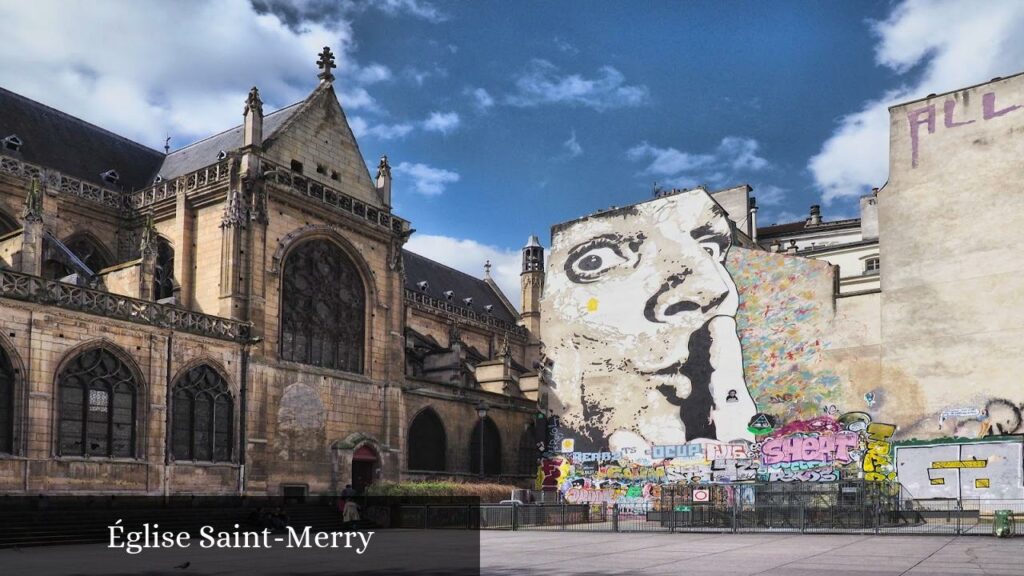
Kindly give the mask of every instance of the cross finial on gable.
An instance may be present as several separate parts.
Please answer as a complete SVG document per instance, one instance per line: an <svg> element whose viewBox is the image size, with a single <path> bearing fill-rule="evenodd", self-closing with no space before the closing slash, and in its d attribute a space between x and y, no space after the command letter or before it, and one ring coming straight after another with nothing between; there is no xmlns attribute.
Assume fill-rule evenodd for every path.
<svg viewBox="0 0 1024 576"><path fill-rule="evenodd" d="M490 273L492 265L489 259L485 262L484 266L485 270L485 277L488 278L490 277Z"/></svg>
<svg viewBox="0 0 1024 576"><path fill-rule="evenodd" d="M337 67L335 63L335 59L333 54L329 47L325 46L319 56L317 64L321 71L318 75L318 78L325 82L331 82L334 80L334 76L331 71L332 69Z"/></svg>

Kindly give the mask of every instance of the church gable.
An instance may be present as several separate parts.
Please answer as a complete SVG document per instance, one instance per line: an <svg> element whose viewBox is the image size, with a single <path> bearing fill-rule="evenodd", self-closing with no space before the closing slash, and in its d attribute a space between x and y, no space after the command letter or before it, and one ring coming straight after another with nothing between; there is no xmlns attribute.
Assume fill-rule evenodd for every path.
<svg viewBox="0 0 1024 576"><path fill-rule="evenodd" d="M265 142L265 158L293 172L301 172L304 177L363 201L369 205L383 207L382 202L370 177L357 143L333 88L329 82L323 82L277 132Z"/></svg>

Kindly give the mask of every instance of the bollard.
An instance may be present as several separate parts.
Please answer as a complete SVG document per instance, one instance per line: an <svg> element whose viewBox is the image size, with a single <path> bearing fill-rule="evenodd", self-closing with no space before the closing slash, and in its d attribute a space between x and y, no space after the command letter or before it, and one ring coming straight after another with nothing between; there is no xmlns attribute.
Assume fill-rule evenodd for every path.
<svg viewBox="0 0 1024 576"><path fill-rule="evenodd" d="M613 503L612 508L612 520L613 532L619 532L619 512L617 503Z"/></svg>

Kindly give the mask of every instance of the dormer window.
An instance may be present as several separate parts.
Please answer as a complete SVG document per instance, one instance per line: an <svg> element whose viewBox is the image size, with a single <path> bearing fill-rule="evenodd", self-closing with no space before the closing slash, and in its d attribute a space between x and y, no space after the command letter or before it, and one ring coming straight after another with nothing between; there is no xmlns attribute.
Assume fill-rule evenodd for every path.
<svg viewBox="0 0 1024 576"><path fill-rule="evenodd" d="M4 138L3 143L5 149L13 151L19 151L23 144L22 140L16 135L12 134Z"/></svg>
<svg viewBox="0 0 1024 576"><path fill-rule="evenodd" d="M471 297L467 297L462 299L462 301L466 306L470 306L471 307L473 302L473 298Z"/></svg>
<svg viewBox="0 0 1024 576"><path fill-rule="evenodd" d="M290 163L290 167L292 171L302 175L303 172L303 166L302 162L292 159Z"/></svg>
<svg viewBox="0 0 1024 576"><path fill-rule="evenodd" d="M119 174L114 170L108 170L100 175L103 181L110 184L117 184L120 178Z"/></svg>
<svg viewBox="0 0 1024 576"><path fill-rule="evenodd" d="M164 178L160 175L159 174L154 178L153 182L154 184L158 184L164 181Z"/></svg>
<svg viewBox="0 0 1024 576"><path fill-rule="evenodd" d="M492 305L489 304L484 306L484 310L488 313L491 313L493 309L493 305Z"/></svg>
<svg viewBox="0 0 1024 576"><path fill-rule="evenodd" d="M316 170L318 174L324 174L328 173L326 168L323 164L317 164L317 166Z"/></svg>
<svg viewBox="0 0 1024 576"><path fill-rule="evenodd" d="M449 300L453 300L455 295L453 290L449 290L448 291L444 291L444 296Z"/></svg>
<svg viewBox="0 0 1024 576"><path fill-rule="evenodd" d="M333 170L332 169L330 176L331 179L336 181L340 180L340 176L338 172Z"/></svg>
<svg viewBox="0 0 1024 576"><path fill-rule="evenodd" d="M419 289L420 290L424 292L429 288L429 283L425 280L421 281L420 281L416 284Z"/></svg>
<svg viewBox="0 0 1024 576"><path fill-rule="evenodd" d="M227 158L227 152L223 150L220 150L217 155L217 159L218 161L223 160Z"/></svg>

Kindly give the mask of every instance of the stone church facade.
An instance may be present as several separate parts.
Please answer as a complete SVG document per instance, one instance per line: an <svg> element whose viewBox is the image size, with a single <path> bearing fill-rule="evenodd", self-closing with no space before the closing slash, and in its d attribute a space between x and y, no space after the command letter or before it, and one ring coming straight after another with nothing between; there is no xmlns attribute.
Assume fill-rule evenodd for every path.
<svg viewBox="0 0 1024 576"><path fill-rule="evenodd" d="M255 87L244 104L243 125L174 151L156 151L0 88L0 463L0 494L231 494L332 493L350 482L358 487L382 480L446 478L524 483L536 472L537 341L527 328L536 317L544 266L524 263L524 315L520 315L487 275L481 280L404 250L411 223L392 213L390 167L385 156L372 179L333 88L333 56L324 49L318 85L305 100L266 115ZM533 263L540 247L524 248Z"/></svg>

